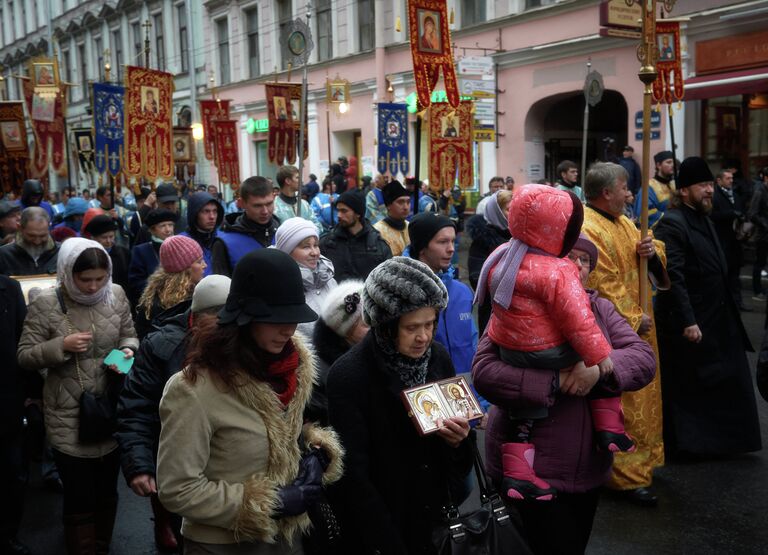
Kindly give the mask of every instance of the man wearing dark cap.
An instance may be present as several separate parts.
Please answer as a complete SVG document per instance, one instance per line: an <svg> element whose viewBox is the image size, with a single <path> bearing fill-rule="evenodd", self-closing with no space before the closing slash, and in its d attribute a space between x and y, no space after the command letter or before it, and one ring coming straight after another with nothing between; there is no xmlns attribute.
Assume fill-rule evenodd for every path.
<svg viewBox="0 0 768 555"><path fill-rule="evenodd" d="M664 214L668 208L670 199L675 189L674 174L675 169L673 153L670 151L661 151L654 156L656 171L655 176L649 181L648 202L648 210L649 226L654 227ZM635 214L641 214L642 195L636 195L635 204Z"/></svg>
<svg viewBox="0 0 768 555"><path fill-rule="evenodd" d="M341 195L335 205L339 224L330 232L322 237L320 241L321 253L332 261L335 269L335 279L339 282L350 279L365 280L372 269L392 256L390 248L378 232L365 218L366 208L365 199L360 192L350 190Z"/></svg>
<svg viewBox="0 0 768 555"><path fill-rule="evenodd" d="M159 252L163 241L174 234L175 224L178 219L178 214L172 211L161 209L151 210L144 222L150 235L150 241L136 245L131 252L131 260L129 268L129 285L128 294L132 304L136 304L146 286L148 278L155 270L159 264Z"/></svg>
<svg viewBox="0 0 768 555"><path fill-rule="evenodd" d="M411 196L407 189L397 180L392 180L381 190L387 210L387 216L373 226L389 246L393 256L400 256L410 243L407 220L411 209Z"/></svg>
<svg viewBox="0 0 768 555"><path fill-rule="evenodd" d="M668 453L710 457L757 451L761 449L761 438L751 373L745 351L752 348L729 287L727 261L719 244L713 223L707 216L712 209L713 175L703 158L691 157L682 161L677 182L678 190L671 207L655 230L656 237L665 243L668 260L667 268L673 286L667 291L660 291L656 299L656 312L662 364L668 371L662 374L665 443Z"/></svg>
<svg viewBox="0 0 768 555"><path fill-rule="evenodd" d="M636 197L642 183L641 168L634 158L634 148L627 144L622 151L622 157L617 161L627 172L628 176L627 187Z"/></svg>
<svg viewBox="0 0 768 555"><path fill-rule="evenodd" d="M411 243L404 254L424 263L441 279L448 292L448 303L446 308L440 313L435 340L444 346L449 352L457 374L469 373L477 345L478 333L472 316L473 294L468 286L454 278L454 267L450 264L455 251L456 226L449 217L434 213L424 212L414 216L409 223L409 232Z"/></svg>
<svg viewBox="0 0 768 555"><path fill-rule="evenodd" d="M0 203L0 244L7 244L11 242L15 239L15 235L20 226L21 212L21 207L15 202L10 202L3 199Z"/></svg>

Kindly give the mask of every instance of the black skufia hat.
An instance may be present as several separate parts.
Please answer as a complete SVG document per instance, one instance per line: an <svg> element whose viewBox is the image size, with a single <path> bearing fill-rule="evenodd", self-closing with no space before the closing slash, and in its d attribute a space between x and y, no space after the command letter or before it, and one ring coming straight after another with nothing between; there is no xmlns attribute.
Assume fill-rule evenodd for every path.
<svg viewBox="0 0 768 555"><path fill-rule="evenodd" d="M714 177L708 165L705 160L699 157L689 157L684 160L680 166L677 179L675 183L678 189L688 187L700 183L710 183L714 181Z"/></svg>
<svg viewBox="0 0 768 555"><path fill-rule="evenodd" d="M220 325L236 324L240 326L254 322L282 324L302 323L315 321L319 316L306 304L301 272L296 262L287 254L276 249L259 249L246 254L235 266L227 302L218 315L218 321Z"/></svg>
<svg viewBox="0 0 768 555"><path fill-rule="evenodd" d="M164 222L172 222L176 223L180 216L175 212L165 209L160 208L151 210L144 220L144 224L148 227Z"/></svg>

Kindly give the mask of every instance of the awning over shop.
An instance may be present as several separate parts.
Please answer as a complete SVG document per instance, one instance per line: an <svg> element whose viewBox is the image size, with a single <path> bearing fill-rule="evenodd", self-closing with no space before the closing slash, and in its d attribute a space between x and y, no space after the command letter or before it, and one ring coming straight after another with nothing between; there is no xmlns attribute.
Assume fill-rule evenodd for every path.
<svg viewBox="0 0 768 555"><path fill-rule="evenodd" d="M748 70L716 74L686 79L684 100L697 100L728 96L764 92L768 92L768 67L762 67Z"/></svg>

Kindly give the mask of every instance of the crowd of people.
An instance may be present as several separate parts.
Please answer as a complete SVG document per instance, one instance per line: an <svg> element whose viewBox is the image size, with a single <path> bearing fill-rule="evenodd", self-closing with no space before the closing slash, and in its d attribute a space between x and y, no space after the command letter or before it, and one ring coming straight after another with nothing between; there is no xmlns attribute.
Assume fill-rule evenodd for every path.
<svg viewBox="0 0 768 555"><path fill-rule="evenodd" d="M638 177L626 163L595 163L580 182L577 164L561 162L556 183L522 185L496 176L465 226L466 200L459 190L433 193L427 184L380 175L358 183L355 158L339 160L320 184L314 175L302 186L297 168L282 165L273 179L255 175L242 182L234 205L224 205L216 188L203 187L182 197L171 183L142 189L118 202L101 186L92 200L62 190L59 202L49 203L39 181L25 182L19 200L0 200L0 292L3 359L10 364L0 374L0 464L9 485L0 520L1 553L30 553L17 539L29 466L30 422L44 421L45 437L35 440L47 483L61 490L65 546L69 554L108 554L118 503L118 475L152 506L156 546L192 554L435 553L434 532L445 525L444 507L465 501L471 493L476 434L485 433L485 470L502 497L525 545L534 553L582 553L586 548L603 486L641 507L657 505L652 473L668 457L711 457L762 449L753 384L746 354L751 348L738 311L744 310L738 279L744 242L753 235L757 249L755 296L764 299L760 272L768 254L768 167L751 190L728 169L713 176L705 160L691 156L678 165L669 152L659 152L650 186L654 236L642 238L634 220ZM403 390L464 374L487 415L473 422L462 416L439 418L434 434L421 435L402 403ZM342 531L330 551L318 537L329 513ZM466 280L460 280L457 261L459 238L465 230L470 245ZM640 261L646 261L654 302L640 304ZM51 275L51 285L22 290L18 278ZM768 346L757 378L764 397L768 392Z"/></svg>

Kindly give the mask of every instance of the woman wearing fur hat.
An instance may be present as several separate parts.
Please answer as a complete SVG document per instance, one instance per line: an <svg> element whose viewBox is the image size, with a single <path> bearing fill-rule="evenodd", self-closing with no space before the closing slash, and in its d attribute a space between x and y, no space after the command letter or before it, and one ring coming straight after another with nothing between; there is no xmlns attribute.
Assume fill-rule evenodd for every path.
<svg viewBox="0 0 768 555"><path fill-rule="evenodd" d="M111 283L111 260L101 245L90 240L73 238L62 244L57 263L57 288L43 291L30 305L18 349L19 365L29 370L48 369L43 393L47 436L54 450L54 456L64 488L63 510L67 551L71 554L108 553L117 506L117 477L119 462L116 442L108 432L100 439L83 440L80 418L80 399L84 390L99 396L115 395L122 381L117 370L104 368L103 360L114 349L121 349L127 358L131 358L138 346L127 299L121 287Z"/></svg>
<svg viewBox="0 0 768 555"><path fill-rule="evenodd" d="M160 266L150 277L137 306L136 328L140 340L151 330L153 320L161 314L165 317L186 311L191 303L195 285L202 280L206 266L201 248L198 243L189 237L178 235L167 238L161 246L159 254Z"/></svg>
<svg viewBox="0 0 768 555"><path fill-rule="evenodd" d="M318 228L310 221L303 218L295 217L287 220L281 224L276 233L274 247L290 255L298 265L301 272L306 302L315 312L319 312L327 295L337 286L334 276L334 267L331 261L320 254ZM298 328L305 338L311 341L314 327L314 322L299 324Z"/></svg>
<svg viewBox="0 0 768 555"><path fill-rule="evenodd" d="M182 515L186 554L285 555L302 553L300 537L311 525L306 511L316 502L323 485L337 481L342 472L341 449L334 431L304 424L303 414L310 397L314 375L314 357L299 336L294 336L297 324L314 320L317 316L305 302L300 271L289 256L274 249L261 249L245 255L236 265L225 307L219 312L218 321L200 322L191 335L186 368L169 379L160 405L161 427L157 473L160 500L169 510Z"/></svg>
<svg viewBox="0 0 768 555"><path fill-rule="evenodd" d="M315 324L312 339L317 359L318 379L312 394L312 398L305 414L306 420L328 424L326 383L328 371L335 361L364 338L370 329L363 319L362 305L363 281L349 280L338 285L326 298L320 310L320 317Z"/></svg>
<svg viewBox="0 0 768 555"><path fill-rule="evenodd" d="M384 554L433 553L431 530L442 518L441 509L448 501L449 490L452 499L460 502L466 493L464 481L472 465L472 448L467 440L470 430L467 419L456 417L446 419L436 433L420 437L402 402L399 394L406 388L455 376L449 353L434 340L438 313L447 305L447 291L440 279L423 263L409 258L395 257L377 266L366 280L363 293L363 315L371 330L364 339L336 361L329 371L327 387L330 423L338 433L346 450L346 472L339 484L330 492L339 514L348 553L380 553Z"/></svg>

